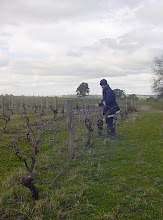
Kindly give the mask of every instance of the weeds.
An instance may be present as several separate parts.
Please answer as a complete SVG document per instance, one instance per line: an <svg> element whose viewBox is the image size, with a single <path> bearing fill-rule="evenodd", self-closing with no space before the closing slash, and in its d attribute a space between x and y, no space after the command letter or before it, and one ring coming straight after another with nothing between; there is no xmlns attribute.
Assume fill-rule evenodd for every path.
<svg viewBox="0 0 163 220"><path fill-rule="evenodd" d="M117 125L117 131L119 135L119 139L106 141L92 133L91 144L89 147L80 150L74 157L69 166L57 180L53 186L49 186L51 182L61 169L64 163L67 159L67 147L64 143L64 139L68 137L66 131L62 133L58 140L53 140L42 147L42 151L40 151L34 173L36 177L35 183L39 192L40 198L38 201L31 201L31 196L27 189L24 194L24 188L18 186L17 178L24 172L24 168L18 169L20 163L17 163L15 168L11 167L5 174L1 175L0 184L3 189L0 193L0 213L1 219L70 219L98 219L102 220L131 219L162 219L162 213L161 201L162 185L162 122L163 116L161 112L150 112L146 113L134 113L125 123Z"/></svg>

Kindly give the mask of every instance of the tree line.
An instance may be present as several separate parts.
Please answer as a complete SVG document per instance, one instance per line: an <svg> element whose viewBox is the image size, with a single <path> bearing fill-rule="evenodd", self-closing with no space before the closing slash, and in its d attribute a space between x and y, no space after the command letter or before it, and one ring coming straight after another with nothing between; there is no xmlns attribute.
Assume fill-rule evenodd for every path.
<svg viewBox="0 0 163 220"><path fill-rule="evenodd" d="M161 56L156 56L153 61L153 63L151 67L151 69L153 73L153 77L152 84L151 86L153 91L156 96L156 98L154 98L150 97L148 101L157 101L163 100L163 54L159 55ZM82 82L78 87L76 90L76 95L79 97L84 97L89 95L90 90L87 82ZM117 98L118 99L122 100L127 98L130 99L135 100L133 101L137 101L140 99L135 95L137 94L131 94L127 96L125 93L125 91L120 89L115 89L113 90Z"/></svg>
<svg viewBox="0 0 163 220"><path fill-rule="evenodd" d="M127 95L126 95L124 90L119 89L115 89L113 90L117 98L118 99L122 100L127 99L125 98L131 99L135 101L138 101L139 99L135 94ZM89 95L90 90L88 84L89 83L82 82L78 87L76 91L77 94L75 94L79 97L84 97Z"/></svg>

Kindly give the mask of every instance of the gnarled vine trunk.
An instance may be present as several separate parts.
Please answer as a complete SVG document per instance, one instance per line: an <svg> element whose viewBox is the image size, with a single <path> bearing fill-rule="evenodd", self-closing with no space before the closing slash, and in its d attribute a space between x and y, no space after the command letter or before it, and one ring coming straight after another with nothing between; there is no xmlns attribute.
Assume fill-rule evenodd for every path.
<svg viewBox="0 0 163 220"><path fill-rule="evenodd" d="M29 176L27 177L21 177L20 179L20 183L24 186L30 189L32 193L32 197L34 200L38 200L38 191L35 186L32 182L34 179L33 177Z"/></svg>

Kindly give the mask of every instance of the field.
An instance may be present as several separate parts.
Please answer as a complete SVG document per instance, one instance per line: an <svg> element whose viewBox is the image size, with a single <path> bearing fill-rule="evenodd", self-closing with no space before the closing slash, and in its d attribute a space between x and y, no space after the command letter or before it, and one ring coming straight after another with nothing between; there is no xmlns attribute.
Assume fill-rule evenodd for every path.
<svg viewBox="0 0 163 220"><path fill-rule="evenodd" d="M27 117L18 114L19 109L16 109L4 133L2 133L5 122L1 119L0 130L1 134L0 143L0 186L2 190L0 192L0 219L73 219L103 219L162 219L162 190L163 186L162 182L163 140L163 103L151 102L138 102L133 104L139 110L130 112L124 119L118 118L116 126L117 133L117 137L113 139L106 139L99 136L95 127L95 123L91 124L94 128L91 134L90 144L86 146L88 135L88 131L84 123L81 114L77 121L74 121L75 144L75 148L73 157L69 157L68 146L68 139L67 118L62 117L61 110L58 118L53 120L53 112L49 110L41 119L39 112L34 113L34 109L27 109L29 119L31 127L27 126ZM15 138L21 136L28 131L29 133L29 128L33 129L35 136L31 135L33 143L40 136L38 148L39 152L36 156L36 160L33 171L34 177L34 184L38 190L39 194L39 198L35 200L31 198L31 191L20 183L20 179L24 174L28 173L25 165L23 161L16 157L15 152L19 150L23 158L27 158L27 162L30 164L34 149L28 140L24 136L20 141ZM95 118L93 113L89 115L90 119ZM104 126L103 134L107 133ZM92 106L95 99L90 102ZM77 110L74 116L77 117ZM121 102L121 106L126 105ZM40 130L35 125L39 125ZM75 99L75 106L77 102Z"/></svg>

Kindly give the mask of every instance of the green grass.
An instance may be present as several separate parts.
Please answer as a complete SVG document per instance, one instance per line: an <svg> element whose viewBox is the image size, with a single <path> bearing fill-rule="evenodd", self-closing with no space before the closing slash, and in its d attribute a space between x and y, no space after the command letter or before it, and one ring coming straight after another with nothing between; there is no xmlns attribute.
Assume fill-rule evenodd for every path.
<svg viewBox="0 0 163 220"><path fill-rule="evenodd" d="M77 152L67 168L63 172L62 174L52 186L50 184L68 160L67 151L67 131L65 130L50 142L42 144L35 169L35 184L39 191L39 200L35 201L31 200L31 192L18 183L19 176L25 171L24 167L18 162L12 169L12 167L4 174L0 178L0 184L3 189L0 193L0 215L2 219L80 219L126 219L162 219L162 208L161 204L163 183L162 185L162 167L163 125L163 113L159 112L135 113L128 118L126 122L117 126L118 138L114 140L100 138L94 133L92 138L90 147L84 148L79 148Z"/></svg>
<svg viewBox="0 0 163 220"><path fill-rule="evenodd" d="M149 106L158 111L163 111L163 102L156 102L142 101L138 101L140 102L136 102L136 104L139 108L139 106L145 106L143 105Z"/></svg>

